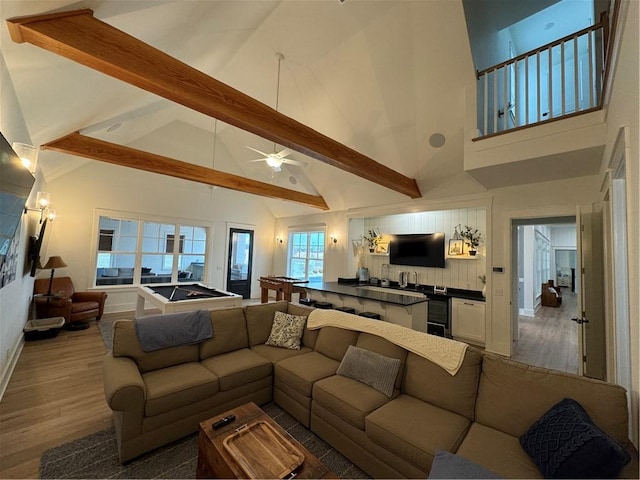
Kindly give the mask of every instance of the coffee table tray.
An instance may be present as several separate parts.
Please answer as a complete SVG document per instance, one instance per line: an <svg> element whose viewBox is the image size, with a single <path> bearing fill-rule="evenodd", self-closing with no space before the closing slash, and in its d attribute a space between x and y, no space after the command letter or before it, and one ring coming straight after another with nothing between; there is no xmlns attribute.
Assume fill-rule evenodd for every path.
<svg viewBox="0 0 640 480"><path fill-rule="evenodd" d="M224 447L235 462L249 478L255 479L262 478L273 478L280 479L286 477L299 467L304 461L304 456L293 443L278 432L269 424L261 419L238 428L235 432L224 439L223 443Z"/></svg>

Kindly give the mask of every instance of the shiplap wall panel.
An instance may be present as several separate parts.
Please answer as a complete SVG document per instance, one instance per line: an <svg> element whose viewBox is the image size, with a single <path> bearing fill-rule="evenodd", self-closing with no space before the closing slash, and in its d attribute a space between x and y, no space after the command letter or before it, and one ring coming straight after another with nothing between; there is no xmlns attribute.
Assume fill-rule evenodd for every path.
<svg viewBox="0 0 640 480"><path fill-rule="evenodd" d="M474 290L482 290L483 285L479 277L486 274L486 209L483 207L473 208L409 213L365 218L363 234L367 234L370 229L377 229L384 235L420 233L445 233L445 252L448 247L449 240L453 238L455 227L468 225L473 228L478 228L482 235L477 258L472 260L453 259L447 258L445 269L436 268L390 265L389 276L392 281L398 281L399 273L403 271L418 272L418 280L421 285L444 285L451 288L458 288ZM362 264L369 269L370 276L382 278L382 266L389 263L389 257L381 255L370 255L365 253ZM413 283L413 274L409 279Z"/></svg>

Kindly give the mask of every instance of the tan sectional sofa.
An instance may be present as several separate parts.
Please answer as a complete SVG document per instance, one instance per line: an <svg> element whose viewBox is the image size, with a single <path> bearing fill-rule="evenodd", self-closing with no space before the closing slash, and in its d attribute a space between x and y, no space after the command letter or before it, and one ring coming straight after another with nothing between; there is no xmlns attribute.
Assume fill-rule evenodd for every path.
<svg viewBox="0 0 640 480"><path fill-rule="evenodd" d="M621 387L568 374L527 366L468 347L459 370L453 376L436 364L377 335L342 328L324 327L317 330L305 329L300 350L290 350L266 345L276 311L308 316L313 309L285 301L210 311L214 337L199 344L175 347L148 353L141 351L131 320L114 322L113 350L104 360L105 396L113 411L121 462L198 430L198 422L248 401L264 404L272 400L374 478L427 477L437 451L454 452L506 478L542 478L541 472L519 444L519 437L552 406L567 396L578 401L602 430L632 451L632 460L620 474L626 478L638 478L637 454L629 444L626 391ZM356 379L336 374L350 345L400 361L391 397Z"/></svg>

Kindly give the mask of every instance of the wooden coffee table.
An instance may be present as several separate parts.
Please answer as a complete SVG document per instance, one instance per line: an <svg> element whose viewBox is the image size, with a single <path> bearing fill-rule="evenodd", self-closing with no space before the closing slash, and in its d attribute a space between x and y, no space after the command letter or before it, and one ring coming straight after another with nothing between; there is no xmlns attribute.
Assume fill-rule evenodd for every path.
<svg viewBox="0 0 640 480"><path fill-rule="evenodd" d="M229 452L229 448L225 446L225 438L229 446L229 439L235 438L239 430L247 425L252 425L256 422L262 422L272 429L293 445L297 451L305 457L302 463L295 471L295 478L337 478L335 474L330 471L311 453L288 434L281 426L265 413L254 403L248 403L200 423L198 445L198 458L196 474L196 478L250 478L243 469ZM217 430L212 429L213 423L231 414L235 414L236 418L234 422Z"/></svg>

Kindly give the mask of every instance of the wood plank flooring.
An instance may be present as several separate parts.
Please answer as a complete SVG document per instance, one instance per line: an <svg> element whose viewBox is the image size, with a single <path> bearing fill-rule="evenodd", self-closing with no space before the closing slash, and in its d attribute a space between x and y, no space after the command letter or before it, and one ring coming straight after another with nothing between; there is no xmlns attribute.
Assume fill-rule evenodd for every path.
<svg viewBox="0 0 640 480"><path fill-rule="evenodd" d="M534 317L519 316L519 341L514 343L512 359L524 363L578 374L578 331L577 324L569 319L576 316L577 300L577 294L564 289L562 291L563 298L561 307L540 307Z"/></svg>
<svg viewBox="0 0 640 480"><path fill-rule="evenodd" d="M61 330L56 338L26 342L4 396L0 404L0 478L39 478L39 463L42 453L50 448L107 428L111 425L111 412L104 398L102 376L102 360L106 352L96 321L90 321L90 328L82 331L71 331Z"/></svg>

